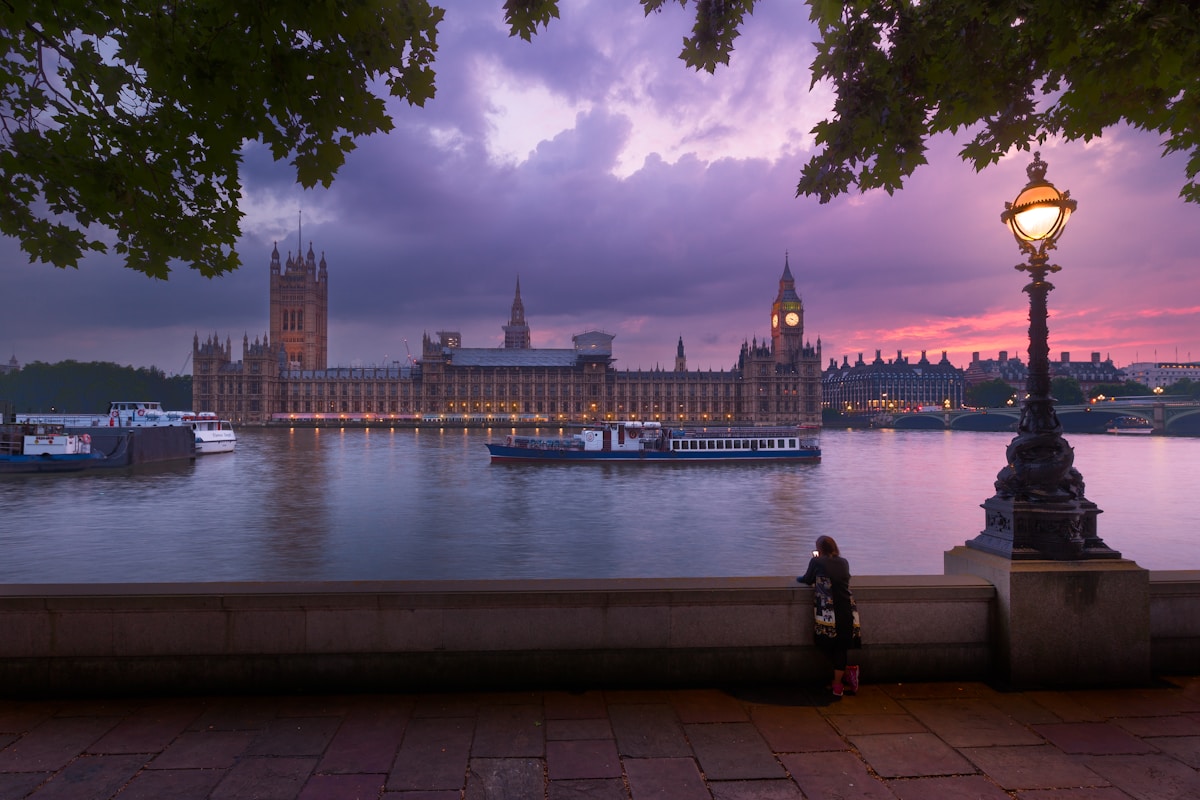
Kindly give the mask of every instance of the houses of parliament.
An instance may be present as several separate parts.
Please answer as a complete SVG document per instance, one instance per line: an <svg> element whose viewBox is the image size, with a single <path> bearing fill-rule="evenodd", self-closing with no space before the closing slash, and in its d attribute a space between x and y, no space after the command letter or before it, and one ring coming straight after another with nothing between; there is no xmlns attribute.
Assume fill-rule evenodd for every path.
<svg viewBox="0 0 1200 800"><path fill-rule="evenodd" d="M744 341L730 370L688 371L681 336L673 369L619 370L613 367L613 335L594 330L575 334L570 348L533 348L518 280L502 348L465 348L457 331L424 336L419 360L376 367L328 367L328 267L323 254L318 263L310 243L308 253L281 260L277 245L271 255L269 333L252 342L244 336L238 361L229 337L223 344L215 334L202 341L196 334L193 344L193 408L244 424L431 423L574 424L616 419L654 420L680 426L821 424L821 344L803 343L804 308L786 259L769 312L770 339Z"/></svg>

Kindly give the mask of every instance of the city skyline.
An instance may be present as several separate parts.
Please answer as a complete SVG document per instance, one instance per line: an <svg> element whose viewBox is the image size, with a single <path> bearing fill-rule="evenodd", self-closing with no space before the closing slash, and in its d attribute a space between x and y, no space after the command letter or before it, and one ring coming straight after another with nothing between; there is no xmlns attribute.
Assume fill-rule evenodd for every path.
<svg viewBox="0 0 1200 800"><path fill-rule="evenodd" d="M594 327L614 334L617 368L670 368L681 335L690 369L729 369L743 340L770 337L765 291L788 258L805 306L805 339L823 344L823 361L927 353L964 366L972 353L1025 357L1028 304L1016 246L998 217L1023 186L1031 153L1014 153L978 175L956 157L965 137L934 139L925 165L895 197L879 191L840 198L826 205L792 195L816 124L831 104L826 89L808 90L813 33L803 4L762 3L747 21L730 64L711 76L689 70L676 57L690 17L676 8L648 17L630 4L564 3L562 17L528 43L506 36L500 4L449 10L439 40L437 97L423 109L392 105L396 131L361 140L329 190L301 191L288 165L273 163L257 144L246 147L242 268L212 282L179 265L164 283L121 268L114 256L87 258L78 272L29 263L12 239L0 237L0 257L8 266L7 307L0 319L0 361L106 361L187 373L193 335L257 339L268 329L268 266L275 241L282 255L310 246L328 259L330 280L329 365L351 366L403 361L425 333L458 329L467 347L499 346L518 276L535 347L566 347L573 334ZM1051 355L1086 361L1095 351L1121 366L1138 361L1193 360L1200 309L1200 208L1178 199L1187 156L1162 157L1156 136L1120 127L1091 142L1041 144L1049 179L1080 202L1053 260L1062 266L1049 299Z"/></svg>

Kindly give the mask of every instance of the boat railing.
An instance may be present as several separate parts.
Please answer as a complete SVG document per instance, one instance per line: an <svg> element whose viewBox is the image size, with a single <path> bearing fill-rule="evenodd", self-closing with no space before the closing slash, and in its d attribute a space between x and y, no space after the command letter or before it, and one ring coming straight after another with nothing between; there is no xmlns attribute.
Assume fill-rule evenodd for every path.
<svg viewBox="0 0 1200 800"><path fill-rule="evenodd" d="M760 427L695 428L684 428L676 429L676 438L766 438L789 437L813 438L817 435L819 429L807 426L764 426Z"/></svg>

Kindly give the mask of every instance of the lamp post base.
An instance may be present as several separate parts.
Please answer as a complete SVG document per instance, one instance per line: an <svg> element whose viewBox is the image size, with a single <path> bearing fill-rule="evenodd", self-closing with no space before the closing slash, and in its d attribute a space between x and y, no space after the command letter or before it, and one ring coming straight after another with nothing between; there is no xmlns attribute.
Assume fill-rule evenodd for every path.
<svg viewBox="0 0 1200 800"><path fill-rule="evenodd" d="M1149 572L1131 561L1115 558L1088 561L1016 560L960 546L944 553L944 572L948 575L974 575L990 582L996 589L994 671L996 679L1015 689L1079 688L1101 686L1143 686L1151 680L1150 603Z"/></svg>
<svg viewBox="0 0 1200 800"><path fill-rule="evenodd" d="M1102 512L1094 503L1082 498L1023 500L1008 497L992 496L982 504L985 514L985 528L976 538L966 542L967 547L1014 560L1046 560L1065 561L1121 558L1120 552L1110 549L1097 534L1097 516Z"/></svg>

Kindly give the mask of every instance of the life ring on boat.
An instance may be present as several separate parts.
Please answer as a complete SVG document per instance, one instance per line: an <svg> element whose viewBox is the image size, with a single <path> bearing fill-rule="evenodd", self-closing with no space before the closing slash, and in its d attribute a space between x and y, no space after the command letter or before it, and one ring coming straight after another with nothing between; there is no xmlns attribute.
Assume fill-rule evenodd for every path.
<svg viewBox="0 0 1200 800"><path fill-rule="evenodd" d="M91 444L91 438L89 434L85 433L81 435L81 441L86 444Z"/></svg>
<svg viewBox="0 0 1200 800"><path fill-rule="evenodd" d="M636 428L628 428L627 433L630 438L638 438L639 434L639 430Z"/></svg>
<svg viewBox="0 0 1200 800"><path fill-rule="evenodd" d="M111 411L110 416L112 418L117 418L119 414L118 410L115 409Z"/></svg>
<svg viewBox="0 0 1200 800"><path fill-rule="evenodd" d="M137 415L142 417L145 413L145 409L140 407L137 411Z"/></svg>

